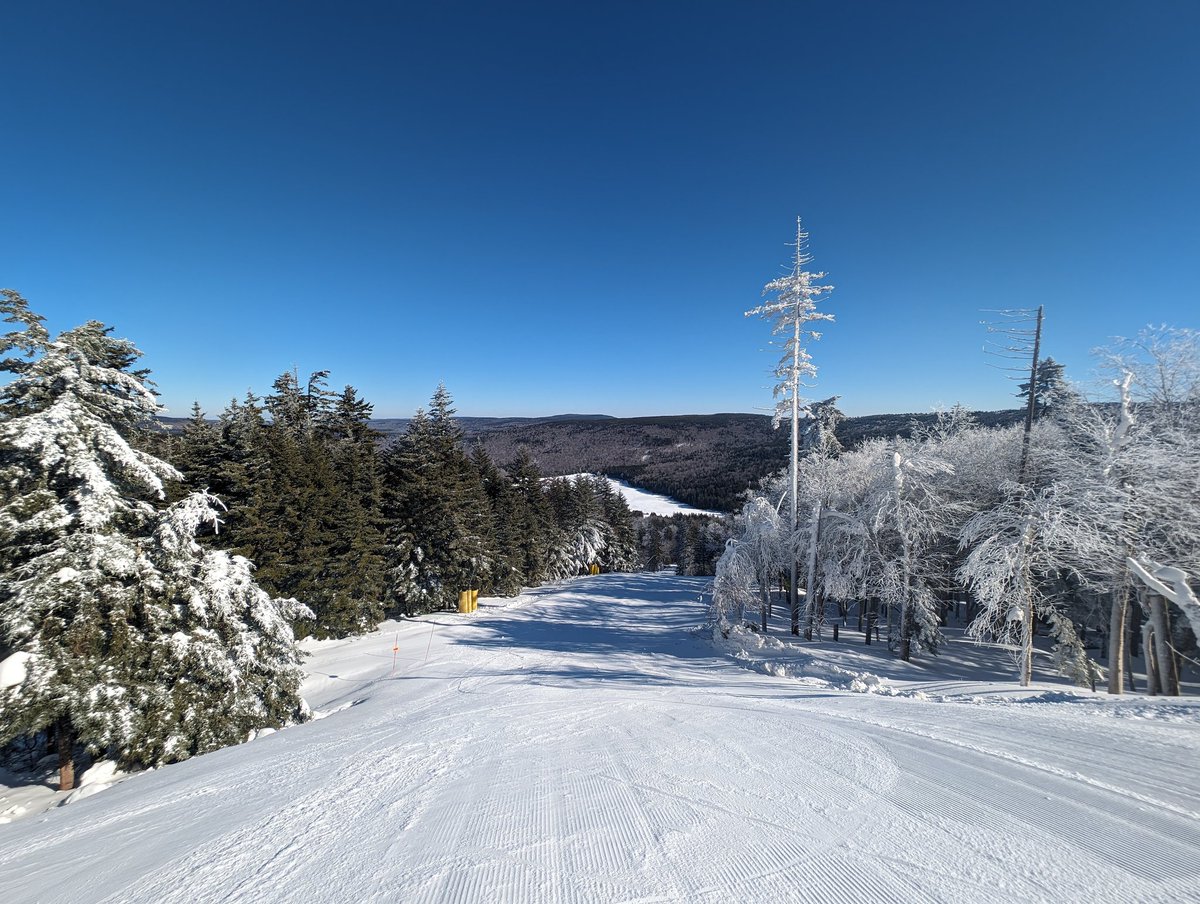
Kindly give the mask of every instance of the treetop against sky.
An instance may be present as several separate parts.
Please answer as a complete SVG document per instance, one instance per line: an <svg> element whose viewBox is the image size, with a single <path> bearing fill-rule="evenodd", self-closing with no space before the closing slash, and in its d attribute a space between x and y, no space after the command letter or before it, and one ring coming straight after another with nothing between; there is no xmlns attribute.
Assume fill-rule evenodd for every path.
<svg viewBox="0 0 1200 904"><path fill-rule="evenodd" d="M769 410L775 351L766 324L742 317L766 282L787 272L797 213L811 234L812 267L838 288L820 306L837 317L810 350L819 373L812 397L840 394L846 412L919 411L959 401L971 408L1012 407L1017 386L987 364L981 310L1046 305L1045 350L1079 380L1091 374L1090 349L1153 322L1194 327L1200 196L1200 5L1170 0L1137 8L1112 2L974 4L640 3L570 4L70 3L12 5L0 18L6 38L1 242L0 283L20 290L56 331L96 317L139 343L172 414L184 415L194 398L212 412L250 387L263 392L283 369L331 369L333 384L354 383L382 416L407 416L444 379L465 413L527 415L596 410L618 415Z"/></svg>

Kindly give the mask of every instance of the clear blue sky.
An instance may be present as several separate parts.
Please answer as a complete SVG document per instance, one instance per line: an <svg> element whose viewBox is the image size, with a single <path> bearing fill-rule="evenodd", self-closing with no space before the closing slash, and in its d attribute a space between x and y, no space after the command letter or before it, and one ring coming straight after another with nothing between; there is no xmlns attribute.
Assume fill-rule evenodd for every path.
<svg viewBox="0 0 1200 904"><path fill-rule="evenodd" d="M1153 321L1200 328L1200 2L633 2L573 3L49 2L4 4L0 164L0 284L21 290L54 330L98 318L140 344L171 413L184 414L194 398L213 413L250 388L263 393L283 369L331 369L333 385L355 384L382 416L407 416L444 379L465 415L605 412L617 415L766 410L771 404L767 323L741 317L787 262L795 215L804 216L815 262L838 288L823 306L838 318L812 350L821 375L813 395L841 394L848 413L927 410L938 403L1010 408L1015 387L985 362L980 309L1047 305L1046 350L1079 379L1089 374L1089 349Z"/></svg>

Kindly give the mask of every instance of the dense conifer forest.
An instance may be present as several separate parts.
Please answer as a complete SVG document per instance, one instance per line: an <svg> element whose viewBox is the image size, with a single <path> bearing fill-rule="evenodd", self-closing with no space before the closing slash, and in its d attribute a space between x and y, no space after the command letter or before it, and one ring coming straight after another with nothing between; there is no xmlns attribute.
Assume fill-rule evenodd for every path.
<svg viewBox="0 0 1200 904"><path fill-rule="evenodd" d="M155 424L158 402L135 345L94 320L52 338L18 292L3 290L0 312L16 328L0 338L0 368L14 376L0 394L0 653L7 677L0 687L0 746L17 745L28 755L57 750L63 788L71 788L78 749L107 754L126 768L172 762L245 739L248 733L308 718L299 693L299 636L338 637L373 629L381 619L453 607L464 591L511 597L523 588L588 572L634 570L640 562L637 528L623 496L601 477L545 478L524 449L498 465L480 444L468 445L444 385L388 443L370 426L372 407L351 385L333 392L326 372L281 374L266 394L232 401L213 421L198 406L180 430L166 433Z"/></svg>

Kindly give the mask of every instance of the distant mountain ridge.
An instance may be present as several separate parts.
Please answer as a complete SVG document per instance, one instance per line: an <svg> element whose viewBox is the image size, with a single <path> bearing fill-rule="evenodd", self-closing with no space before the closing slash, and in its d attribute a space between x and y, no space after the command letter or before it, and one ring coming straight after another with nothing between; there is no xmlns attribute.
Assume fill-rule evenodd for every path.
<svg viewBox="0 0 1200 904"><path fill-rule="evenodd" d="M521 446L526 446L547 477L586 472L601 473L702 509L733 511L739 507L741 494L788 464L788 429L774 430L769 415L737 413L621 418L604 415L560 415L545 417L458 417L469 444L480 443L494 461L503 466L515 459ZM838 426L837 435L844 448L854 448L872 437L910 436L915 426L933 424L935 413L905 413L848 417ZM978 422L986 426L1005 426L1022 420L1024 409L972 412ZM402 434L411 420L405 417L372 420L371 424L387 442ZM188 419L163 417L159 420L169 432L177 432Z"/></svg>
<svg viewBox="0 0 1200 904"><path fill-rule="evenodd" d="M787 465L790 431L773 429L771 416L739 413L707 414L589 420L541 420L497 429L473 430L463 423L470 442L480 442L495 462L504 464L514 459L520 446L527 447L545 474L556 475L587 471L600 473L705 510L734 511L740 506L742 493ZM871 415L844 419L836 432L844 448L854 448L870 437L910 436L915 426L931 425L937 418L935 413ZM972 413L984 426L1003 426L1018 422L1025 416L1021 409Z"/></svg>

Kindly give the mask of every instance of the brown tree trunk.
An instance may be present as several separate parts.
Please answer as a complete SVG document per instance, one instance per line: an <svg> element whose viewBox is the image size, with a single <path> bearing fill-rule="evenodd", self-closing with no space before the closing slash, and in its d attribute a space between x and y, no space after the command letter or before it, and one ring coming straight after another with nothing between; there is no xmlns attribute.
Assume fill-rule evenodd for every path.
<svg viewBox="0 0 1200 904"><path fill-rule="evenodd" d="M74 765L73 757L75 742L75 733L68 717L60 717L56 724L56 740L59 768L59 791L67 791L73 789L75 784Z"/></svg>

